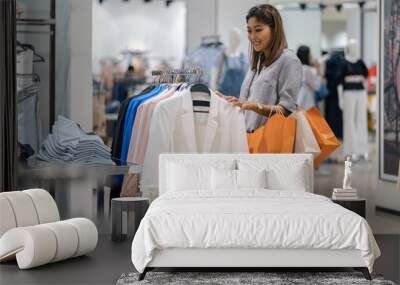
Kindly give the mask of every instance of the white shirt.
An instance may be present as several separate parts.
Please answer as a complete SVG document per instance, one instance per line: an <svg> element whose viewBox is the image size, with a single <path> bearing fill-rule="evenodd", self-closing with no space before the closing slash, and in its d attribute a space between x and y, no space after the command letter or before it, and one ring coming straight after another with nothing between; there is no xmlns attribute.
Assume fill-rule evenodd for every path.
<svg viewBox="0 0 400 285"><path fill-rule="evenodd" d="M158 156L162 153L248 153L248 149L247 136L243 112L237 107L235 107L222 98L211 92L211 97L209 113L193 113L193 104L190 90L186 89L159 103L154 110L150 125L148 145L143 165L141 180L142 191L145 193L158 188Z"/></svg>

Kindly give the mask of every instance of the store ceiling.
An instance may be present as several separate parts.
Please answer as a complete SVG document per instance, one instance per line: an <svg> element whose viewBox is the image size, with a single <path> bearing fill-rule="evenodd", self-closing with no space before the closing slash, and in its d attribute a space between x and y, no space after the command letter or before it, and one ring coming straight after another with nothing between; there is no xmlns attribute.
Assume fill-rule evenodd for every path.
<svg viewBox="0 0 400 285"><path fill-rule="evenodd" d="M377 3L377 0L302 0L304 1L298 0L270 0L269 3L272 4L297 4L301 3L310 4L321 4L330 5L343 4L350 3L369 2L373 2Z"/></svg>

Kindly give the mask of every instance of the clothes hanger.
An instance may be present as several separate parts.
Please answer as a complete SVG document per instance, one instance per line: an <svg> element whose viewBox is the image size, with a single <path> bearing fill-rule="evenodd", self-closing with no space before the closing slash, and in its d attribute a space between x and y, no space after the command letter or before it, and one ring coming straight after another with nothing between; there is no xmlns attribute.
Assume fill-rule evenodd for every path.
<svg viewBox="0 0 400 285"><path fill-rule="evenodd" d="M197 92L206 93L211 96L211 94L209 88L204 84L200 83L196 83L192 85L191 84L190 91L193 92Z"/></svg>
<svg viewBox="0 0 400 285"><path fill-rule="evenodd" d="M22 43L18 41L17 42L17 47L19 47L23 50L20 51L24 51L28 50L28 49L33 51L33 55L37 58L32 61L34 62L45 62L45 60L41 55L37 54L33 45L29 44Z"/></svg>

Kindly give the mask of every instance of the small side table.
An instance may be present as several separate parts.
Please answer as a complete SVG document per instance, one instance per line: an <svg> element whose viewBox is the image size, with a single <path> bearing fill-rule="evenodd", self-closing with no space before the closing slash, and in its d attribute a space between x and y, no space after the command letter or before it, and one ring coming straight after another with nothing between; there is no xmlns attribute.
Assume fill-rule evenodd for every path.
<svg viewBox="0 0 400 285"><path fill-rule="evenodd" d="M126 239L126 237L133 237L135 234L137 229L149 206L149 199L141 197L125 197L121 198L116 198L112 199L111 204L112 226L112 241L122 241ZM122 213L127 211L127 234L125 235L122 234Z"/></svg>
<svg viewBox="0 0 400 285"><path fill-rule="evenodd" d="M347 209L356 213L361 216L361 217L366 218L366 199L358 198L359 199L349 200L342 200L332 199L333 202L338 204Z"/></svg>

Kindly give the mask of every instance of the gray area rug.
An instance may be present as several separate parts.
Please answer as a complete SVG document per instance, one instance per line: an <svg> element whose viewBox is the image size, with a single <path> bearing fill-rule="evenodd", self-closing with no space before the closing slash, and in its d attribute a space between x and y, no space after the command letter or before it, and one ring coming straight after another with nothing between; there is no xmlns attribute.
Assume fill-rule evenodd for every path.
<svg viewBox="0 0 400 285"><path fill-rule="evenodd" d="M382 276L378 275L372 275L373 281L366 280L361 273L357 272L268 272L148 272L144 280L138 281L139 273L134 273L122 274L115 285L137 285L155 284L159 285L168 284L174 285L197 284L230 285L235 284L240 285L244 284L291 285L303 284L346 285L370 284L383 285L396 285L392 281L384 280Z"/></svg>

